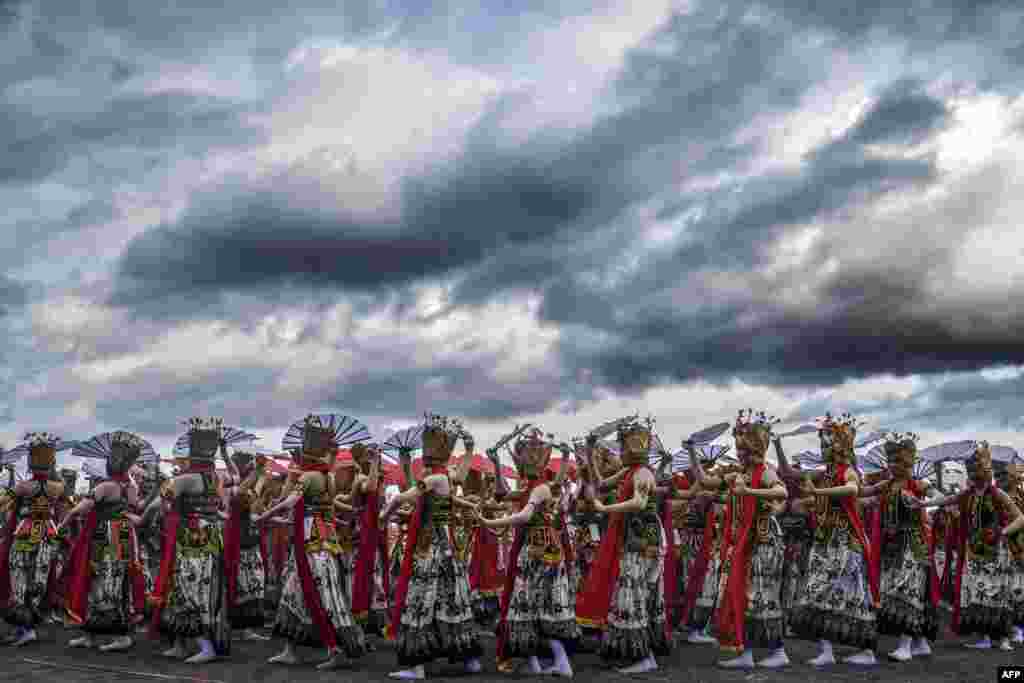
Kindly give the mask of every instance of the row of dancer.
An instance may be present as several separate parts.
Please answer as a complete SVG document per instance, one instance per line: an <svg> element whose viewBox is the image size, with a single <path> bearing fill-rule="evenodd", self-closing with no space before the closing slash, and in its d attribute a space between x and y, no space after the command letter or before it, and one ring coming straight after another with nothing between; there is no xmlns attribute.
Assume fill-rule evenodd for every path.
<svg viewBox="0 0 1024 683"><path fill-rule="evenodd" d="M851 664L872 665L879 634L900 637L894 660L928 655L945 606L958 633L982 633L978 647L1006 646L1022 611L1018 533L1024 521L1012 496L994 483L990 450L979 442L968 462L970 486L955 496L928 501L928 485L911 477L917 447L912 435L890 435L885 445L890 468L873 484L861 478L854 450L857 423L850 417L823 419L819 433L825 469L814 474L789 464L767 416L745 412L733 424L736 460L726 463L718 451L687 444L692 467L672 477L650 466L653 425L626 418L594 431L579 448L555 443L538 430L512 432L519 487L511 492L493 448L494 491L469 486L469 456L451 468L453 447L460 438L471 456L473 441L458 422L430 415L422 428L422 474L413 486L384 503L380 453L358 422L339 416L312 416L293 424L283 446L296 454L293 470L282 484L242 448L229 458L227 444L243 434L215 420L192 420L181 442L187 455L171 481L131 477L149 444L126 431L99 438L107 475L80 501L71 501L52 473L59 440L48 434L28 435L24 449L33 479L9 487L0 560L0 605L18 646L34 641L38 625L58 608L65 623L84 631L68 645L91 648L102 633L116 636L103 650L128 649L143 621L173 643L167 656L188 657L187 640L196 639L200 651L188 658L197 665L229 654L233 629L255 638L271 603L274 634L288 643L275 662L297 662L296 646L316 644L328 650L322 669L334 669L367 653L379 628L396 641L400 678L423 679L427 663L443 658L464 662L468 672L481 671L479 636L473 626L488 615L497 621L499 670L522 658L531 673L572 676L571 656L585 631L600 633L599 653L629 674L653 670L680 628L689 642L718 642L725 667L753 667L753 649L767 648L762 667L786 666L786 636L821 642L815 665L834 663L833 644L854 647ZM352 444L354 467L338 471L334 453ZM567 486L564 465L575 456L581 486ZM551 478L547 464L554 449L563 450L563 471ZM390 545L387 531L398 516L402 537ZM615 433L615 452L602 446L601 435ZM406 481L414 481L408 453L402 454ZM220 476L213 467L219 450L228 472ZM774 440L779 467L764 462ZM924 506L938 506L941 512L929 518Z"/></svg>

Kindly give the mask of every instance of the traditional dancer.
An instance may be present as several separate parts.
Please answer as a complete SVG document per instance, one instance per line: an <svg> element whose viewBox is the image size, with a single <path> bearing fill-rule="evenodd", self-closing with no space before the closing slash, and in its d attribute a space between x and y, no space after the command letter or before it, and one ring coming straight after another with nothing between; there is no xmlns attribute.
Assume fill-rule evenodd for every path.
<svg viewBox="0 0 1024 683"><path fill-rule="evenodd" d="M577 597L577 619L581 625L605 630L600 652L603 659L633 662L619 671L623 673L642 673L657 670L656 655L668 654L671 649L671 635L665 612L663 582L665 543L661 521L655 498L655 477L648 465L652 434L650 420L646 425L632 421L618 426L617 433L624 470L616 476L619 480L617 502L610 505L594 500L595 510L611 514L607 532L602 540L598 555L581 592ZM592 433L587 439L591 450L597 443Z"/></svg>
<svg viewBox="0 0 1024 683"><path fill-rule="evenodd" d="M242 640L267 640L255 630L265 625L264 609L266 573L261 544L260 527L252 516L258 500L257 486L264 474L264 464L254 454L243 448L234 450L229 460L229 474L224 483L227 513L225 521L225 545L224 568L226 574L229 621L232 629L242 629Z"/></svg>
<svg viewBox="0 0 1024 683"><path fill-rule="evenodd" d="M833 643L857 647L859 652L843 660L850 664L871 665L877 663L874 652L877 642L876 612L879 602L877 579L874 575L870 544L857 506L857 498L860 487L859 478L853 466L857 422L847 414L837 420L827 414L819 431L822 456L827 466L823 487L816 487L809 478L805 479L801 495L815 499L816 528L804 583L793 604L790 624L799 638L821 641L821 653L809 662L815 666L834 664Z"/></svg>
<svg viewBox="0 0 1024 683"><path fill-rule="evenodd" d="M292 424L284 438L283 448L301 448L301 473L288 491L287 497L269 508L256 520L268 519L281 512L291 511L293 532L291 553L282 581L282 592L273 633L286 639L284 650L268 662L291 664L297 663L296 647L300 645L321 645L327 648L327 660L317 666L321 671L342 667L348 660L366 654L366 643L362 628L354 621L348 599L348 582L338 562L339 548L334 521L335 480L329 475L337 448L369 439L366 427L354 419L338 415L311 415Z"/></svg>
<svg viewBox="0 0 1024 683"><path fill-rule="evenodd" d="M138 504L138 490L128 472L145 451L155 457L152 447L139 437L129 432L118 431L99 435L75 447L73 456L105 459L107 479L101 482L70 511L61 523L65 526L72 520L81 519L81 530L70 554L67 573L64 578L65 602L68 623L81 629L83 635L68 642L70 648L91 648L96 646L95 636L106 634L115 636L114 640L98 648L102 651L124 651L134 646L132 632L143 618L145 609L145 576L140 562L138 541L134 525L141 520L130 513Z"/></svg>
<svg viewBox="0 0 1024 683"><path fill-rule="evenodd" d="M179 453L187 453L187 464L173 480L169 490L171 512L164 516L161 565L156 589L153 598L152 634L163 633L173 644L163 655L172 658L188 657L186 663L203 664L230 653L230 632L227 584L224 568L224 523L219 514L218 478L213 466L219 448L224 461L228 461L226 436L239 432L224 426L221 419L192 418L187 424L189 429L174 446ZM189 658L185 641L195 638L200 651Z"/></svg>
<svg viewBox="0 0 1024 683"><path fill-rule="evenodd" d="M752 648L759 647L770 649L771 655L756 664L768 668L776 668L790 664L783 643L785 627L781 606L781 593L785 548L782 532L769 505L773 501L784 501L787 496L786 487L774 472L765 465L765 456L771 442L773 421L765 413L740 412L733 429L736 449L743 471L727 477L710 477L704 473L693 448L688 443L692 470L703 488L725 492L727 499L725 514L725 561L722 568L722 598L719 603L717 629L720 649L737 657L719 663L724 668L754 668Z"/></svg>
<svg viewBox="0 0 1024 683"><path fill-rule="evenodd" d="M687 642L694 644L715 644L717 639L707 633L718 599L721 574L722 509L725 499L716 492L703 489L693 467L674 477L675 526L679 527L680 541L677 545L679 552L679 569L677 578L679 599L678 613L674 616L674 623L685 628ZM722 458L729 448L701 447L699 454L700 466L704 474L716 477L724 476L729 470L720 466Z"/></svg>
<svg viewBox="0 0 1024 683"><path fill-rule="evenodd" d="M481 525L491 529L512 526L526 527L525 540L519 544L509 565L511 590L503 599L503 611L499 632L503 660L527 657L531 673L546 673L569 677L573 675L569 654L575 647L579 634L569 580L568 559L565 554L561 532L563 528L560 500L556 499L542 475L546 470L552 446L545 442L539 430L534 430L516 442L514 451L517 464L527 483L527 499L522 509L515 514L492 519L478 515ZM550 650L555 655L552 667L542 670L538 658ZM568 458L569 446L563 446L563 458Z"/></svg>
<svg viewBox="0 0 1024 683"><path fill-rule="evenodd" d="M990 649L995 641L1000 641L1000 647L1005 650L1013 649L1008 639L1015 617L1009 588L1014 570L1010 557L1006 539L1024 527L1024 517L1008 495L994 484L991 452L987 442L978 442L966 463L969 485L965 490L953 496L942 497L925 502L913 500L907 502L911 507L957 505L960 509L959 555L955 581L953 630L959 635L980 634L982 639L966 646L975 649Z"/></svg>
<svg viewBox="0 0 1024 683"><path fill-rule="evenodd" d="M791 465L786 457L779 439L775 439L774 443L778 464L778 473L787 490L787 497L776 517L782 530L785 544L785 558L780 595L780 602L786 626L786 637L793 635L790 623L790 615L795 600L805 581L811 545L814 537L814 519L812 513L813 499L801 499L803 475L801 465L798 461Z"/></svg>
<svg viewBox="0 0 1024 683"><path fill-rule="evenodd" d="M501 535L494 529L479 521L474 520L469 553L468 572L475 616L479 624L492 628L499 614L499 600L507 571L506 560L501 551ZM494 498L495 478L489 473L483 473L480 478L480 489L477 495L466 496L468 500L475 503L482 519L490 520L499 518L505 507L497 504Z"/></svg>
<svg viewBox="0 0 1024 683"><path fill-rule="evenodd" d="M937 634L937 605L939 597L938 577L934 569L934 556L931 551L927 516L922 509L909 507L906 503L909 499L924 500L932 486L927 480L914 478L914 466L917 460L916 434L889 434L884 446L890 478L861 490L863 497L877 497L877 509L870 534L876 567L879 577L881 602L877 613L878 633L900 637L898 648L888 655L893 660L903 662L917 656L931 655L929 640L934 640Z"/></svg>
<svg viewBox="0 0 1024 683"><path fill-rule="evenodd" d="M51 481L50 472L55 462L57 450L63 445L58 437L44 432L26 434L23 445L5 453L5 459L18 457L26 452L32 479L15 483L12 493L6 494L8 510L3 539L0 543L0 612L7 623L15 627L15 632L3 641L18 647L37 641L36 628L49 614L56 577L54 564L60 549L54 512L65 490L61 481Z"/></svg>
<svg viewBox="0 0 1024 683"><path fill-rule="evenodd" d="M389 634L395 639L399 666L406 667L390 675L396 679L422 679L426 677L425 664L446 656L453 662L463 662L468 673L478 673L481 669L479 658L482 652L472 625L474 620L468 579L464 565L455 558L451 526L454 488L448 467L455 441L466 436L458 422L439 416L428 416L423 433L424 478L413 487L391 499L381 516L383 524L400 504L415 503L416 508L409 521L402 566L394 597Z"/></svg>

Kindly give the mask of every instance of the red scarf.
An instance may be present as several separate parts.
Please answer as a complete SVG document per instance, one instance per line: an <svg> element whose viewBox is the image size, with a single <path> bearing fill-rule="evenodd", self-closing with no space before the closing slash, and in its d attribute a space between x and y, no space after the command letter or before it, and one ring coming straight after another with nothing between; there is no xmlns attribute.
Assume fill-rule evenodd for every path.
<svg viewBox="0 0 1024 683"><path fill-rule="evenodd" d="M390 623L387 629L387 635L389 639L394 640L401 625L401 616L404 610L412 571L413 559L426 501L426 493L419 495L415 510L409 521L407 531L402 565L395 594ZM443 466L436 466L431 468L429 474L447 474L447 468Z"/></svg>
<svg viewBox="0 0 1024 683"><path fill-rule="evenodd" d="M237 601L238 576L240 567L240 550L242 517L241 498L237 495L233 495L229 501L228 517L224 527L224 568L227 590L227 605L229 613L235 608Z"/></svg>
<svg viewBox="0 0 1024 683"><path fill-rule="evenodd" d="M749 566L754 543L752 532L756 519L758 498L751 495L738 496L732 494L726 509L725 559L725 566L728 570L725 592L718 611L718 630L721 649L738 653L744 651L745 617L748 599ZM750 489L760 489L765 469L765 464L757 464L752 471ZM738 515L740 527L737 535L733 536L733 521Z"/></svg>
<svg viewBox="0 0 1024 683"><path fill-rule="evenodd" d="M703 590L704 582L711 560L716 534L723 532L715 527L720 523L719 514L715 511L713 503L709 505L706 513L700 552L693 560L690 566L687 581L686 592L682 602L682 608L680 616L681 623L688 623L692 611Z"/></svg>
<svg viewBox="0 0 1024 683"><path fill-rule="evenodd" d="M87 514L79 534L76 539L72 548L63 582L65 599L64 605L67 615L74 624L82 626L87 615L88 603L92 577L91 564L92 539L98 522L95 505Z"/></svg>
<svg viewBox="0 0 1024 683"><path fill-rule="evenodd" d="M337 648L337 635L320 598L320 594L314 580L305 548L304 509L304 496L299 492L298 500L293 509L293 523L292 548L304 601L323 644L331 651ZM303 465L303 472L314 472L329 473L330 467L325 464Z"/></svg>
<svg viewBox="0 0 1024 683"><path fill-rule="evenodd" d="M578 623L586 628L605 629L608 616L621 568L622 547L625 528L625 514L621 512L609 513L609 522L607 531L602 539L594 562L577 598L576 614ZM643 465L632 465L619 485L617 502L625 502L633 497L633 477Z"/></svg>
<svg viewBox="0 0 1024 683"><path fill-rule="evenodd" d="M389 591L389 581L386 545L386 538L381 532L379 521L382 485L379 484L376 490L366 494L365 506L361 513L359 548L357 552L352 591L352 616L360 621L367 619L372 600L374 582L375 562L379 557L382 569L385 594Z"/></svg>
<svg viewBox="0 0 1024 683"><path fill-rule="evenodd" d="M160 623L162 611L173 588L176 553L177 530L181 520L181 513L172 505L170 510L166 511L163 516L163 534L160 567L156 586L150 600L153 607L149 635L154 638L160 638Z"/></svg>

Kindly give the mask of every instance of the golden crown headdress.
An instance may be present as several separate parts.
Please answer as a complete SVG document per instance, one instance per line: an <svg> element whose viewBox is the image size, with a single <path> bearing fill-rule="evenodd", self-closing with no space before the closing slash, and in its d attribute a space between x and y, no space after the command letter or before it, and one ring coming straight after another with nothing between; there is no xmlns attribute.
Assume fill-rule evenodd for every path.
<svg viewBox="0 0 1024 683"><path fill-rule="evenodd" d="M751 409L739 410L732 432L732 435L736 441L737 450L748 450L762 454L767 451L771 441L774 425L779 423L780 419L768 415L763 411L756 412Z"/></svg>
<svg viewBox="0 0 1024 683"><path fill-rule="evenodd" d="M867 423L858 421L852 414L846 412L837 417L827 412L824 417L819 419L819 437L831 447L833 451L837 451L848 456L852 455L854 451L857 429Z"/></svg>
<svg viewBox="0 0 1024 683"><path fill-rule="evenodd" d="M894 461L906 455L911 455L916 461L917 451L917 444L919 437L917 434L910 432L901 433L897 432L891 432L886 434L885 440L883 446L886 457L890 461Z"/></svg>
<svg viewBox="0 0 1024 683"><path fill-rule="evenodd" d="M465 432L461 422L456 419L436 414L425 413L422 439L425 457L428 450L445 458L449 457L458 439Z"/></svg>

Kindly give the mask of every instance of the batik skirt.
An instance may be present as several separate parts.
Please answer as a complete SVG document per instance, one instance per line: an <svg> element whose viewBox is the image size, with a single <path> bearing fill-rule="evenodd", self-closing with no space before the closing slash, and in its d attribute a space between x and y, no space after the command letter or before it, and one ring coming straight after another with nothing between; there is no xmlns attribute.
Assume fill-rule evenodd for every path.
<svg viewBox="0 0 1024 683"><path fill-rule="evenodd" d="M11 602L3 611L3 617L7 623L13 626L32 628L39 625L46 617L50 616L52 608L51 592L56 583L55 579L56 561L62 547L53 532L37 540L16 537L8 555L10 565ZM48 523L51 532L56 531L53 523Z"/></svg>
<svg viewBox="0 0 1024 683"><path fill-rule="evenodd" d="M880 585L880 605L877 615L878 633L884 635L922 637L935 640L938 630L938 617L937 606L931 603L931 564L927 552L919 540L915 543L913 531L904 531L898 538L888 540L882 551Z"/></svg>
<svg viewBox="0 0 1024 683"><path fill-rule="evenodd" d="M753 541L747 572L746 595L746 608L744 616L744 648L764 648L775 649L782 646L785 630L785 624L781 601L782 582L785 563L785 545L781 531L777 524L771 523L767 534ZM720 584L723 590L718 594L724 597L724 588L727 584L732 567L730 559L722 567ZM717 628L717 619L713 623ZM724 640L719 633L719 640Z"/></svg>
<svg viewBox="0 0 1024 683"><path fill-rule="evenodd" d="M336 634L337 645L348 658L360 657L366 653L366 643L362 628L353 619L349 597L350 581L339 560L338 546L329 540L322 541L316 536L314 518L307 516L304 521L305 552L313 583L319 595L321 605ZM305 599L301 580L296 563L293 548L288 557L282 577L282 588L273 630L275 635L286 638L298 645L325 646Z"/></svg>
<svg viewBox="0 0 1024 683"><path fill-rule="evenodd" d="M235 605L230 615L231 628L261 628L265 622L265 605L266 573L259 545L240 549L238 575L236 583Z"/></svg>
<svg viewBox="0 0 1024 683"><path fill-rule="evenodd" d="M877 621L868 581L868 569L864 550L849 527L843 526L819 526L810 549L807 568L802 588L798 590L791 609L790 626L798 637L808 640L822 640L863 649L874 649L877 642Z"/></svg>
<svg viewBox="0 0 1024 683"><path fill-rule="evenodd" d="M419 529L419 534L429 534L429 540L419 539L414 553L404 607L397 628L396 648L399 665L406 667L421 665L445 657L452 662L461 662L481 656L482 651L473 626L474 619L468 578L464 563L457 559L447 525L433 525Z"/></svg>
<svg viewBox="0 0 1024 683"><path fill-rule="evenodd" d="M1017 616L1013 596L1014 587L1018 582L1019 572L1009 553L1005 540L1000 540L995 546L994 556L986 558L967 551L968 555L964 563L959 597L960 603L958 634L981 634L996 640L1008 636Z"/></svg>
<svg viewBox="0 0 1024 683"><path fill-rule="evenodd" d="M161 630L166 636L177 639L194 638L210 640L219 656L230 653L230 624L228 616L226 578L223 566L223 532L222 523L204 519L190 524L184 520L178 530L171 590L161 614Z"/></svg>
<svg viewBox="0 0 1024 683"><path fill-rule="evenodd" d="M544 548L524 543L517 560L517 571L511 596L507 616L508 637L506 642L505 657L510 658L546 655L550 651L547 640L560 640L571 652L581 633L576 621L574 593L571 589L568 568L561 552L545 555Z"/></svg>
<svg viewBox="0 0 1024 683"><path fill-rule="evenodd" d="M672 650L665 627L666 620L663 579L665 546L664 538L658 548L658 552L625 550L620 559L620 569L607 619L607 628L599 650L600 656L606 660L624 662L635 662L650 656L667 654Z"/></svg>

